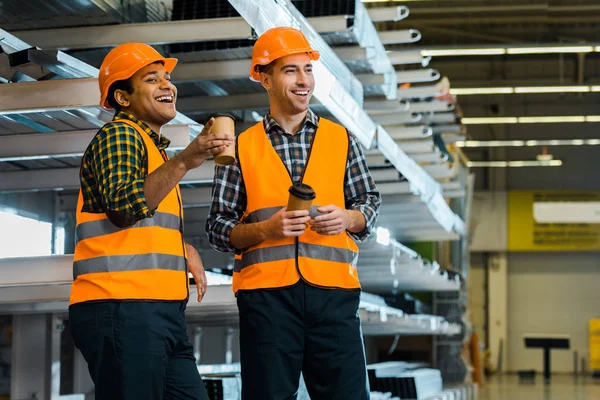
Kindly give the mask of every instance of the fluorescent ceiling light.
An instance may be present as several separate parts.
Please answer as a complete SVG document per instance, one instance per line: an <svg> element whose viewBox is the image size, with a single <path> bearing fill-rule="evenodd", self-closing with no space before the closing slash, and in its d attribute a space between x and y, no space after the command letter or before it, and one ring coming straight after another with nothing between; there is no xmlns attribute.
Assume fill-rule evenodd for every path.
<svg viewBox="0 0 600 400"><path fill-rule="evenodd" d="M477 124L513 124L518 123L518 117L486 117L484 118L462 118L461 120L462 124L467 125L472 124L470 125Z"/></svg>
<svg viewBox="0 0 600 400"><path fill-rule="evenodd" d="M486 117L464 118L461 119L462 124L466 125L489 124L508 124L525 123L532 124L537 123L541 124L546 123L569 123L600 122L600 115L594 115L590 116L545 116L523 117Z"/></svg>
<svg viewBox="0 0 600 400"><path fill-rule="evenodd" d="M563 146L600 145L600 139L568 139L564 140L509 140L479 141L471 140L455 142L456 147L469 148L501 147L522 147L545 146Z"/></svg>
<svg viewBox="0 0 600 400"><path fill-rule="evenodd" d="M585 122L586 118L585 116L545 116L541 117L519 117L518 120L519 123L576 123Z"/></svg>
<svg viewBox="0 0 600 400"><path fill-rule="evenodd" d="M542 87L515 87L514 90L515 93L558 93L573 92L577 93L590 92L592 87L586 86L544 86Z"/></svg>
<svg viewBox="0 0 600 400"><path fill-rule="evenodd" d="M497 55L540 54L578 53L600 52L600 46L584 45L578 46L541 46L519 47L506 47L502 48L498 47L482 48L452 48L424 49L420 51L423 56L476 56Z"/></svg>
<svg viewBox="0 0 600 400"><path fill-rule="evenodd" d="M474 48L472 49L449 49L427 50L421 50L421 55L425 57L428 56L465 56L488 55L502 55L506 53L506 49L502 48Z"/></svg>
<svg viewBox="0 0 600 400"><path fill-rule="evenodd" d="M492 94L510 94L514 93L514 88L507 87L501 88L503 87L495 87L485 88L456 88L450 89L450 94L455 95L469 95Z"/></svg>
<svg viewBox="0 0 600 400"><path fill-rule="evenodd" d="M452 95L473 95L496 94L527 94L550 93L577 93L600 92L600 86L535 86L531 87L490 87L468 88L453 88L449 90Z"/></svg>
<svg viewBox="0 0 600 400"><path fill-rule="evenodd" d="M484 167L491 168L522 167L555 167L560 166L563 164L561 160L551 160L547 161L539 160L527 160L523 161L471 161L467 162L467 167L472 168L480 168Z"/></svg>
<svg viewBox="0 0 600 400"><path fill-rule="evenodd" d="M507 54L540 54L563 53L586 53L595 51L593 46L544 46L542 47L523 47L507 48L506 50Z"/></svg>

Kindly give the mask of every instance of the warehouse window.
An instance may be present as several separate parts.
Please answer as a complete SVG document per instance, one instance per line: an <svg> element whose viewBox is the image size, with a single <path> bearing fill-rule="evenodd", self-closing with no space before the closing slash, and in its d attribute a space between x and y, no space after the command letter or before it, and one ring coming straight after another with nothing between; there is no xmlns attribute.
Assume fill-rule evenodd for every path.
<svg viewBox="0 0 600 400"><path fill-rule="evenodd" d="M0 209L0 258L37 256L52 255L51 243L52 245L52 224L19 215L14 211L9 209Z"/></svg>

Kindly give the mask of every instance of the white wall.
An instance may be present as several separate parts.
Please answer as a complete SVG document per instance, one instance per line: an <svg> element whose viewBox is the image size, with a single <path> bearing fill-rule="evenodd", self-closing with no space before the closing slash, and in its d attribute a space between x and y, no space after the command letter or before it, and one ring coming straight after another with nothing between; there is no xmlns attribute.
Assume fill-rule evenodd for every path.
<svg viewBox="0 0 600 400"><path fill-rule="evenodd" d="M508 370L535 369L541 372L543 368L542 350L532 349L525 349L522 337L527 333L571 334L571 350L553 350L551 354L552 372L573 372L573 350L577 350L579 354L588 357L588 319L600 316L599 300L600 270L599 253L583 253L509 253L508 258Z"/></svg>

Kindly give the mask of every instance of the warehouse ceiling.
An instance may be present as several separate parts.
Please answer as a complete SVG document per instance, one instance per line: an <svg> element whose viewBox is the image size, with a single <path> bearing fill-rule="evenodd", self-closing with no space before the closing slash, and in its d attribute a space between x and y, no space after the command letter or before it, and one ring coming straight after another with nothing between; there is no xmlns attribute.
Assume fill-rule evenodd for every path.
<svg viewBox="0 0 600 400"><path fill-rule="evenodd" d="M533 54L495 54L460 56L434 56L429 66L444 73L450 80L453 88L498 88L509 91L513 88L529 88L548 87L557 93L531 93L456 95L464 117L594 116L599 114L600 92L594 88L600 84L600 54L598 46L600 42L600 3L595 0L555 0L551 1L529 0L510 1L502 0L446 0L442 1L386 2L367 3L369 8L388 7L393 4L403 4L410 8L410 17L398 22L388 21L375 23L380 32L411 28L417 29L423 36L418 45L420 49L503 49L520 47L559 46L582 46L584 52ZM597 123L556 123L558 124L467 125L469 140L512 143L511 147L492 147L462 148L465 154L471 161L500 161L535 160L541 155L549 153L563 162L561 176L580 175L581 158L594 151L583 147L575 148L584 139L598 139ZM506 190L511 175L521 182L527 181L516 176L529 176L529 181L536 182L536 176L545 174L539 168L517 169L475 169L478 180L476 188L483 190ZM550 142L558 139L570 145L553 145L547 148L537 145L524 145L536 141ZM406 45L388 45L386 50L403 51ZM555 181L556 187L566 187L567 182ZM395 69L406 69L405 65ZM566 88L557 90L552 87Z"/></svg>
<svg viewBox="0 0 600 400"><path fill-rule="evenodd" d="M384 22L376 24L379 30L396 29L407 23L424 33L420 44L426 46L536 43L565 43L596 42L600 41L600 4L594 0L556 0L552 1L530 0L513 1L509 0L446 0L442 1L417 1L404 4L410 7L410 19L400 23ZM384 7L394 3L369 3L369 7Z"/></svg>

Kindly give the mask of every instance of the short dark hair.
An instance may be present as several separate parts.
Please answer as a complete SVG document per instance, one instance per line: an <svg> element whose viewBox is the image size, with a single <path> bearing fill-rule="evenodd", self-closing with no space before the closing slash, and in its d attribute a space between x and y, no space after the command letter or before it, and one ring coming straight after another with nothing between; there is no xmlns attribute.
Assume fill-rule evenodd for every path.
<svg viewBox="0 0 600 400"><path fill-rule="evenodd" d="M120 112L121 108L120 104L116 101L115 96L115 90L122 90L130 94L132 94L134 90L133 85L130 77L129 79L116 81L110 87L108 91L107 100L109 104L116 112Z"/></svg>
<svg viewBox="0 0 600 400"><path fill-rule="evenodd" d="M274 65L276 60L275 60L270 63L265 65L257 65L255 66L255 70L260 73L261 72L268 73L266 74L271 74L273 70Z"/></svg>

